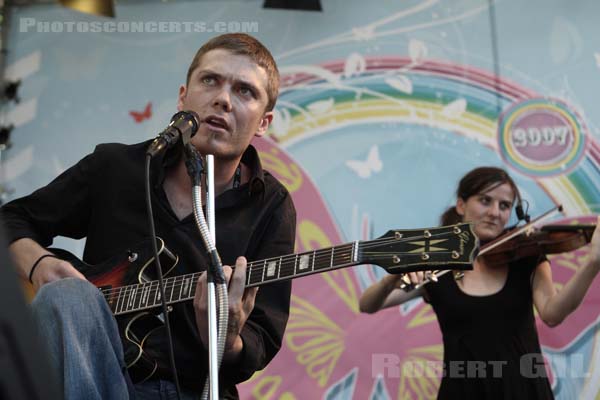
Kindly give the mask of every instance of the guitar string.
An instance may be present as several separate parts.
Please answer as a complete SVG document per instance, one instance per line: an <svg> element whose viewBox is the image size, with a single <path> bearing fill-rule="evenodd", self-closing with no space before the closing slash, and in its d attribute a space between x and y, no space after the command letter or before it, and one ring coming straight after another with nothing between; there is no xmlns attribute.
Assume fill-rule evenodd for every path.
<svg viewBox="0 0 600 400"><path fill-rule="evenodd" d="M124 296L129 297L126 307L122 301L120 309L118 308L119 302L115 307L115 314L122 314L148 308L151 308L155 306L156 301L160 301L160 298L156 298L152 304L148 304L147 300L151 298L152 294L156 297L158 287L155 282L146 282L145 284L141 284L138 286L147 286L146 301L142 301L143 296L139 297L135 296ZM191 293L195 291L197 280L201 273L195 273L190 276L188 275L186 279L183 276L173 277L174 283L173 287L170 293L170 298L169 302L172 303L179 301L187 300L193 297ZM178 284L177 281L180 280L182 284L187 279L188 286L187 295L181 291L183 286ZM181 289L179 294L173 301L172 296L177 289Z"/></svg>
<svg viewBox="0 0 600 400"><path fill-rule="evenodd" d="M126 289L124 293L119 293L117 297L115 292L108 297L109 302L120 297L127 299L122 302L118 310L115 306L115 311L119 314L155 307L160 301L160 297L157 297L158 287L155 281L134 285L137 290L146 291L145 295L139 293L132 288ZM190 299L194 297L195 290L200 273L194 273L186 275L174 277L166 282L166 291L165 295L169 297L169 304ZM270 280L261 278L258 282L250 282L250 278L248 278L248 286L271 281L276 281L295 276L299 277L304 274L298 273L294 274L295 267L287 268L283 265L281 270L287 270L287 272L280 273L279 277ZM322 269L324 273L329 268L317 268L305 272L309 275ZM342 268L345 264L339 263L335 267ZM352 265L351 259L347 257L347 264ZM179 294L173 300L173 294L179 292ZM127 301L127 306L123 303ZM186 291L185 285L188 286ZM129 296L134 293L135 295Z"/></svg>
<svg viewBox="0 0 600 400"><path fill-rule="evenodd" d="M284 277L293 276L296 268L297 260L304 256L312 257L313 268L308 273L328 268L320 263L325 260L331 267L331 249L337 249L337 253L333 252L335 267L342 267L338 259L344 260L348 258L347 264L352 264L351 258L354 244L335 246L319 250L272 258L249 263L247 280L250 285L252 274L259 273L262 277L264 268L269 268L268 264L274 262L279 263L279 277L284 272ZM142 302L143 297L150 298L157 288L153 288L153 281L125 286L124 292L122 287L102 290L104 297L110 302L121 297L131 297L132 292L136 294L132 301L136 304L137 291L141 289L141 293L138 304ZM423 235L403 238L386 237L369 241L360 245L361 250L377 247L387 244L426 239ZM190 285L189 279L197 280L201 273L200 272L168 278L165 283L170 286L172 281L171 297L174 292L179 289L181 295L181 288L185 285ZM382 258L397 255L404 256L408 255L419 256L420 253L395 253L380 253L376 256L370 256ZM432 234L429 238L438 238L451 235L457 235L452 231ZM436 251L435 254L445 254L451 252L442 252ZM362 250L362 254L372 254ZM315 269L317 263L319 264L319 268ZM142 294L146 291L146 297ZM349 250L351 254L346 254ZM130 298L128 304L132 302Z"/></svg>
<svg viewBox="0 0 600 400"><path fill-rule="evenodd" d="M120 309L115 310L121 313L136 311L141 309L154 307L160 299L157 295L158 287L154 281L128 286L124 293L113 293L107 297L109 301L122 297L127 298L127 307L122 301ZM167 289L165 294L169 296L169 303L186 300L192 298L199 277L202 273L198 272L196 273L169 278L166 284ZM247 278L249 286L255 283L264 283L270 281L275 281L294 276L300 276L303 274L294 274L295 266L289 266L281 265L281 271L278 277L270 280L262 278L257 282L251 282L251 276ZM317 268L307 271L306 274L311 274L317 272L321 269L324 271L329 270L328 265L324 268ZM347 261L347 265L352 265L352 260L348 254L339 261ZM339 262L335 264L337 268L344 267L343 263ZM178 293L173 300L173 294ZM378 257L383 259L383 255ZM184 287L187 286L187 291Z"/></svg>
<svg viewBox="0 0 600 400"><path fill-rule="evenodd" d="M312 251L276 257L272 257L267 259L250 262L248 263L250 268L261 268L260 265L271 262L280 262L282 263L297 259L303 256L309 256L313 255L315 259L321 258L327 260L331 258L331 249L337 249L338 254L345 248L352 250L354 246L354 242ZM396 242L397 243L422 239L428 239L422 236L415 236L411 237L397 239L393 237L386 237L359 243L362 250L374 247L379 247L383 245ZM453 232L443 232L431 236L436 238L453 234ZM394 254L404 254L406 253L396 253ZM257 267L253 267L255 263ZM334 251L334 257L336 254Z"/></svg>
<svg viewBox="0 0 600 400"><path fill-rule="evenodd" d="M125 307L125 301L121 302L121 310L132 308L148 307L148 301L154 297L155 302L161 300L156 298L158 288L155 281L150 281L126 287L125 291L120 288L108 294L108 301L121 297L129 298ZM202 272L195 273L168 278L167 285L169 296L171 302L174 293L179 292L175 300L179 300L185 293L189 297L196 284L197 279ZM270 280L278 280L300 274L294 274L296 267L295 262L292 266L282 263L280 267L279 277ZM342 254L337 256L336 267L341 268L344 264L344 260L348 266L352 264L351 254ZM331 266L330 258L327 257L328 262L326 266L321 265L317 268L306 271L306 274L317 272L321 269L326 270ZM249 274L247 280L249 285L253 283L251 281L252 275ZM262 276L258 283L262 283L267 280ZM385 255L380 255L379 258L385 257ZM259 267L259 271L265 268ZM187 290L183 289L187 285ZM134 293L134 296L129 296ZM119 302L115 305L118 306Z"/></svg>
<svg viewBox="0 0 600 400"><path fill-rule="evenodd" d="M249 263L248 282L250 284L252 273L258 272L262 277L262 271L266 268L264 263L273 262L279 262L280 266L279 271L279 278L284 271L284 277L293 276L297 260L304 255L313 255L314 265L319 264L319 268L307 271L307 275L320 269L326 270L327 265L320 265L324 259L331 267L331 248L337 248L337 253L334 252L334 262L337 268L344 266L339 262L344 260L348 257L347 265L353 263L350 258L352 254L346 254L347 251L353 251L354 244L348 244L329 248L297 254L287 256L275 257L257 262ZM149 298L156 290L153 286L153 281L126 286L123 294L123 287L112 289L105 289L104 294L109 302L124 296L129 298L131 293L136 293L133 299L129 299L128 304L132 302L137 303L139 309L143 297ZM183 285L190 285L189 281L191 277L194 281L202 272L190 274L175 276L167 279L169 286L173 280L173 287L170 293L172 299L172 294L179 289L181 294L181 289ZM383 245L386 243L401 242L425 238L420 236L397 239L392 237L376 239L362 245L361 248L369 248ZM389 255L417 255L420 253L380 253L379 257L386 257ZM441 232L430 237L439 237L450 234L455 234L452 232ZM140 302L136 302L137 296L137 292L140 288L142 293L139 297ZM293 259L292 265L285 265L290 263ZM438 254L447 252L434 252ZM146 290L146 296L142 295ZM368 254L368 252L363 252L363 254Z"/></svg>
<svg viewBox="0 0 600 400"><path fill-rule="evenodd" d="M251 270L254 271L263 269L265 264L272 262L280 262L283 266L283 264L293 260L295 261L304 256L312 256L315 260L331 260L331 249L337 249L337 253L333 252L334 257L345 253L339 253L345 250L350 251L354 248L354 244L351 243L317 250L277 257L274 257L263 260L256 261L248 263ZM392 237L388 237L377 239L362 243L360 243L361 249L369 249L373 247L379 247L383 245L396 242L400 243L402 242L420 239L424 239L425 238L420 236L418 237L412 237L396 239ZM436 238L448 234L449 232L435 235ZM114 289L104 289L108 291L114 291L120 288ZM407 254L397 252L393 254ZM141 282L136 285L143 285Z"/></svg>

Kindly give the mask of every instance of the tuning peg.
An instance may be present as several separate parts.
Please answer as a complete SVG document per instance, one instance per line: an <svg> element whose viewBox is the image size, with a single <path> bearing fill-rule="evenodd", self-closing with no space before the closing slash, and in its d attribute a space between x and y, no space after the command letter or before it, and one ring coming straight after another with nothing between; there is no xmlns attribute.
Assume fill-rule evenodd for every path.
<svg viewBox="0 0 600 400"><path fill-rule="evenodd" d="M408 275L407 274L403 274L401 280L402 278L403 283L406 285L410 285L412 284Z"/></svg>
<svg viewBox="0 0 600 400"><path fill-rule="evenodd" d="M434 272L430 272L429 277L430 280L437 283L438 282L438 278L436 274L436 271L432 271Z"/></svg>
<svg viewBox="0 0 600 400"><path fill-rule="evenodd" d="M461 280L464 276L464 272L460 271L456 271L454 274L454 279L457 280Z"/></svg>

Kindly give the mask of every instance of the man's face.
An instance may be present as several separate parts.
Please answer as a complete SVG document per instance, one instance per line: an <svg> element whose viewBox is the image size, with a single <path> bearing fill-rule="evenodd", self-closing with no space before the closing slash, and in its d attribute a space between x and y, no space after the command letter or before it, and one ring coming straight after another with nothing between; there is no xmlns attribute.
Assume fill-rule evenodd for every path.
<svg viewBox="0 0 600 400"><path fill-rule="evenodd" d="M474 229L480 240L489 240L494 239L501 234L509 219L515 195L511 187L508 183L504 183L491 190L488 190L470 197L465 201L460 198L457 201L456 209L459 215L463 216L463 221L476 223Z"/></svg>
<svg viewBox="0 0 600 400"><path fill-rule="evenodd" d="M192 110L198 114L200 121L198 132L192 139L192 144L203 154L212 154L219 159L235 159L240 157L254 136L262 136L266 131L272 119L272 112L265 112L268 99L266 90L268 77L265 70L247 56L234 54L225 49L214 49L203 55L200 63L191 75L188 85L180 88L178 102L178 110Z"/></svg>

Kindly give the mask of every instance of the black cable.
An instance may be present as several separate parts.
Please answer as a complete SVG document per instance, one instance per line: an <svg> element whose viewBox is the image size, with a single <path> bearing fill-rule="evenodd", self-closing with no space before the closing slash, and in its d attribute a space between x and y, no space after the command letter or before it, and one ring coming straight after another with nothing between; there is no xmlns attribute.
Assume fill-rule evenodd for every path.
<svg viewBox="0 0 600 400"><path fill-rule="evenodd" d="M177 396L178 400L181 400L180 389L175 361L173 345L168 313L164 289L164 284L161 264L160 263L156 241L156 235L151 202L150 177L150 167L152 156L150 155L146 155L146 165L145 170L146 174L145 185L147 212L149 220L150 234L151 241L156 264L157 276L158 277L162 308L167 336L170 366L176 388Z"/></svg>

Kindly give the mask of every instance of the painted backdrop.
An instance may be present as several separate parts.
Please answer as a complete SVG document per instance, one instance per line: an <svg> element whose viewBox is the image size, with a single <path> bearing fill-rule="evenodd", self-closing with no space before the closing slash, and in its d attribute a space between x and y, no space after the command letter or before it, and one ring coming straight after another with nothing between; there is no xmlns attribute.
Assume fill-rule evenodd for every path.
<svg viewBox="0 0 600 400"><path fill-rule="evenodd" d="M153 136L164 128L175 110L177 91L195 51L204 41L218 33L246 30L269 46L278 61L283 79L275 120L267 138L256 142L266 167L279 177L294 197L298 211L297 251L307 251L354 240L375 238L394 228L435 226L442 211L453 202L457 180L472 167L491 164L509 169L521 187L530 213L535 216L561 203L565 213L554 218L566 222L589 222L600 209L599 103L595 100L600 88L600 51L596 18L600 4L591 0L574 1L460 0L356 1L324 0L322 13L262 9L262 1L191 2L119 1L116 20L86 16L53 5L11 9L7 77L22 80L19 105L4 105L1 121L13 124L12 147L3 153L1 176L5 200L26 194L49 181L101 142L114 141L133 143ZM357 302L363 290L386 273L376 266L359 266L295 280L289 324L282 351L268 367L239 388L244 399L434 399L440 378L423 367L443 358L440 332L431 308L419 300L372 315L360 315ZM553 387L557 399L594 399L600 392L598 326L600 288L596 282L580 308L563 324L554 330L537 323ZM552 258L554 279L560 287L586 259L586 249ZM80 253L83 243L58 239L56 244Z"/></svg>

